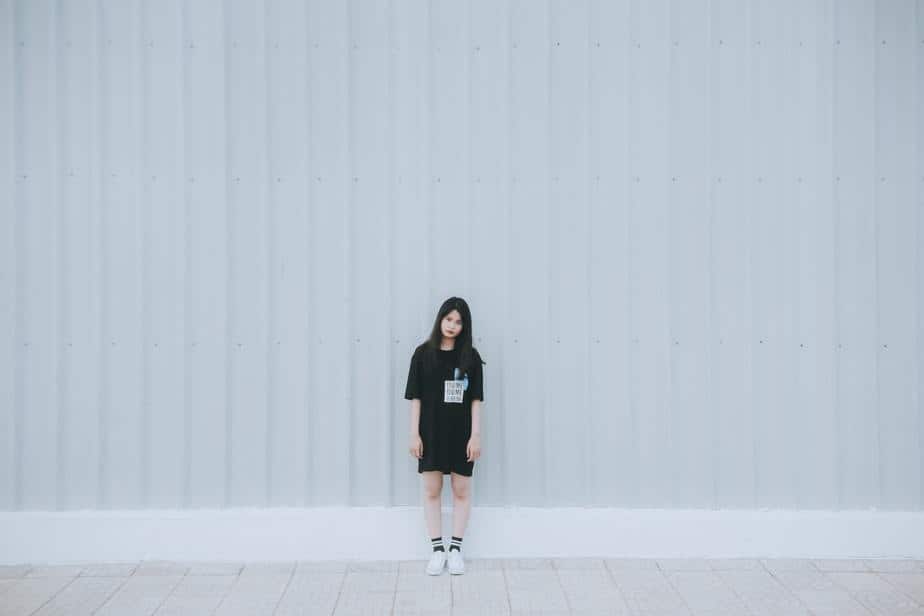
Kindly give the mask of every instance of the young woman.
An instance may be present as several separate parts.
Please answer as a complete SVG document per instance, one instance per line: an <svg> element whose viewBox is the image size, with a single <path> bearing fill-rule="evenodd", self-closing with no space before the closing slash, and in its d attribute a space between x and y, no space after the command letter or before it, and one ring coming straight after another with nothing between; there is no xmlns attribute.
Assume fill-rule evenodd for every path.
<svg viewBox="0 0 924 616"><path fill-rule="evenodd" d="M433 553L425 571L432 575L439 575L447 561L450 574L464 574L461 544L471 507L471 480L474 462L480 455L480 412L483 395L482 359L472 344L471 312L464 298L452 297L444 302L439 310L428 339L416 348L411 359L404 399L410 400L410 454L418 459L418 472L422 477L423 506ZM441 497L444 474L450 474L453 494L453 533L448 555L443 545L441 525Z"/></svg>

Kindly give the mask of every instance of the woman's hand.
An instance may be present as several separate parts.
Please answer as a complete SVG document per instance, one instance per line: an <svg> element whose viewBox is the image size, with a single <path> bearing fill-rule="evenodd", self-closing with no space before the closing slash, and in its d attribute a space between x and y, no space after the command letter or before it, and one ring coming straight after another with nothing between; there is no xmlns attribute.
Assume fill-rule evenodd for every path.
<svg viewBox="0 0 924 616"><path fill-rule="evenodd" d="M410 454L418 459L422 457L423 445L422 440L419 434L412 434L410 438L409 450Z"/></svg>
<svg viewBox="0 0 924 616"><path fill-rule="evenodd" d="M467 460L468 462L472 462L478 458L479 458L481 453L480 436L476 435L472 435L469 440L466 448Z"/></svg>

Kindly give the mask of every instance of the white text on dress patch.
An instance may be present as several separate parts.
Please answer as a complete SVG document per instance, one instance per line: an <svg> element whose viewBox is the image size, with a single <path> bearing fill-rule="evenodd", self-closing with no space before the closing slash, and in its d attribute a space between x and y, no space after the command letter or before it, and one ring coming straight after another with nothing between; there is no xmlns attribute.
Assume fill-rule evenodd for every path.
<svg viewBox="0 0 924 616"><path fill-rule="evenodd" d="M463 395L465 383L461 380L444 380L444 402L449 403L463 403Z"/></svg>

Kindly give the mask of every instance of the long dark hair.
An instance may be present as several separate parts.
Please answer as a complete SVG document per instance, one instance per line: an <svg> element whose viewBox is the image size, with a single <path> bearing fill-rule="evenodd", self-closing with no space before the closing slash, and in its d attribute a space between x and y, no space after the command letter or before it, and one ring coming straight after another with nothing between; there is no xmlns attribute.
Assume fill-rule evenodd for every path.
<svg viewBox="0 0 924 616"><path fill-rule="evenodd" d="M442 340L441 322L446 315L455 309L459 312L462 322L462 331L455 339L454 348L458 350L458 363L462 373L469 372L471 375L471 369L476 361L486 364L472 344L472 322L470 309L466 301L462 298L453 296L444 301L438 311L428 338L422 345L428 351L427 358L431 366L435 360Z"/></svg>

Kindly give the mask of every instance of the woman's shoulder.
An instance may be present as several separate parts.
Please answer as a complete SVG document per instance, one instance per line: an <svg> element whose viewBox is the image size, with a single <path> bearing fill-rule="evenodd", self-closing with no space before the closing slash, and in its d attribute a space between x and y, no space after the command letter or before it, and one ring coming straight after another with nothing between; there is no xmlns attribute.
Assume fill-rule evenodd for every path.
<svg viewBox="0 0 924 616"><path fill-rule="evenodd" d="M472 348L472 352L475 359L481 363L485 363L480 353L477 348L473 346Z"/></svg>

